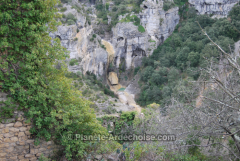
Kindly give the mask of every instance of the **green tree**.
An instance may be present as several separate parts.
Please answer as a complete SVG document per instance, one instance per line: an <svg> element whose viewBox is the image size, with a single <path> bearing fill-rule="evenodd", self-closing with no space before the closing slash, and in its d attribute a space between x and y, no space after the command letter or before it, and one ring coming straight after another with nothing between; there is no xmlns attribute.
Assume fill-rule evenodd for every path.
<svg viewBox="0 0 240 161"><path fill-rule="evenodd" d="M179 73L177 69L173 67L173 68L170 69L168 75L168 83L171 83L178 79Z"/></svg>
<svg viewBox="0 0 240 161"><path fill-rule="evenodd" d="M63 61L67 56L67 52L61 45L59 39L55 39L52 43L48 33L55 31L57 25L61 25L56 20L60 17L55 6L59 1L55 0L46 0L42 1L38 0L32 1L22 0L18 1L6 0L0 0L0 83L0 90L7 93L9 97L0 110L0 118L8 118L15 109L13 105L8 106L11 101L14 104L18 104L17 110L21 110L25 112L26 117L34 124L30 131L39 138L44 138L47 140L54 138L58 140L57 142L65 147L64 153L69 160L74 157L82 157L87 148L91 148L89 142L84 142L80 140L69 140L66 136L73 133L89 135L95 133L107 134L105 130L98 122L95 117L94 111L89 106L90 102L82 99L80 91L75 90L71 85L72 80L65 77L67 70L66 65L62 64L60 69L55 68L56 64ZM6 108L8 111L9 115L6 115Z"/></svg>
<svg viewBox="0 0 240 161"><path fill-rule="evenodd" d="M190 52L188 56L188 60L190 61L190 65L194 67L198 66L200 57L199 53L195 52Z"/></svg>
<svg viewBox="0 0 240 161"><path fill-rule="evenodd" d="M141 75L141 80L145 81L146 82L149 80L154 70L153 67L149 66L148 66Z"/></svg>

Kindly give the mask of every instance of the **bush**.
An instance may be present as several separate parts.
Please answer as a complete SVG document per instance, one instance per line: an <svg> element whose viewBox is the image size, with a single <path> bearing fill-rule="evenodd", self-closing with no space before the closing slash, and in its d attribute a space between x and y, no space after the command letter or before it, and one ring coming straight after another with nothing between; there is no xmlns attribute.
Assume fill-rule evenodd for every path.
<svg viewBox="0 0 240 161"><path fill-rule="evenodd" d="M78 60L74 58L75 59L71 59L69 63L70 66L77 65L78 65Z"/></svg>
<svg viewBox="0 0 240 161"><path fill-rule="evenodd" d="M106 10L109 10L109 3L106 3Z"/></svg>
<svg viewBox="0 0 240 161"><path fill-rule="evenodd" d="M136 67L134 70L134 74L135 76L138 72L140 68L141 67Z"/></svg>
<svg viewBox="0 0 240 161"><path fill-rule="evenodd" d="M71 2L71 0L61 0L62 3L67 3Z"/></svg>
<svg viewBox="0 0 240 161"><path fill-rule="evenodd" d="M163 6L164 11L167 11L175 5L171 2L165 2Z"/></svg>
<svg viewBox="0 0 240 161"><path fill-rule="evenodd" d="M75 23L73 20L69 19L68 21L67 19L67 24L70 25L74 25Z"/></svg>
<svg viewBox="0 0 240 161"><path fill-rule="evenodd" d="M60 9L61 12L64 12L68 9L65 7Z"/></svg>
<svg viewBox="0 0 240 161"><path fill-rule="evenodd" d="M66 17L68 20L70 19L74 21L76 21L77 20L73 14L72 13L68 13Z"/></svg>
<svg viewBox="0 0 240 161"><path fill-rule="evenodd" d="M77 41L78 40L77 36L75 39L74 37L74 41Z"/></svg>
<svg viewBox="0 0 240 161"><path fill-rule="evenodd" d="M140 24L140 18L139 18L135 15L130 16L130 14L128 14L125 18L120 21L121 22L132 22L135 24L133 25L139 26Z"/></svg>
<svg viewBox="0 0 240 161"><path fill-rule="evenodd" d="M59 2L58 7L63 7L62 3L60 3Z"/></svg>
<svg viewBox="0 0 240 161"><path fill-rule="evenodd" d="M145 28L141 25L138 26L138 31L142 33L145 32Z"/></svg>

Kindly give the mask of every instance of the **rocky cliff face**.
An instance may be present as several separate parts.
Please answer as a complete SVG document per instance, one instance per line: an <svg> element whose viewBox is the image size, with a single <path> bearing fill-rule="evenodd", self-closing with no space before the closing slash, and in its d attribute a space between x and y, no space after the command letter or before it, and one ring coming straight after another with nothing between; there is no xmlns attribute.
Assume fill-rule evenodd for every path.
<svg viewBox="0 0 240 161"><path fill-rule="evenodd" d="M62 46L64 46L70 53L70 58L66 61L71 61L72 59L76 59L77 63L73 65L68 66L69 70L76 73L77 71L84 72L89 71L97 75L103 75L108 61L108 53L101 47L100 46L101 39L100 37L96 37L95 41L90 41L90 37L91 37L93 33L93 29L91 25L87 25L86 18L82 13L78 13L76 9L72 8L71 5L66 5L66 4L62 7L66 7L68 9L62 13L66 15L69 13L73 14L77 20L75 25L69 25L65 24L58 27L58 31L54 33L50 33L50 37L54 38L58 37L61 41Z"/></svg>
<svg viewBox="0 0 240 161"><path fill-rule="evenodd" d="M163 3L162 1L154 0L155 1L149 0L147 0L143 2L141 6L143 9L139 16L141 20L142 25L145 27L148 34L151 38L159 43L161 43L165 40L171 35L175 28L175 27L179 22L180 16L179 18L178 12L179 8L177 7L167 10L169 11L164 11L163 8Z"/></svg>
<svg viewBox="0 0 240 161"><path fill-rule="evenodd" d="M138 27L131 23L118 23L116 27L112 29L113 32L112 43L115 49L114 63L116 66L118 68L124 64L126 69L130 69L132 67L137 67L141 65L141 61L143 57L151 55L154 49L161 43L169 37L174 30L180 19L178 13L178 7L170 9L169 11L165 12L162 7L163 7L163 1L157 1L147 0L142 3L141 7L143 8L142 12L137 15L141 21L141 25L145 28L146 32L142 33L138 31Z"/></svg>
<svg viewBox="0 0 240 161"><path fill-rule="evenodd" d="M128 69L132 67L136 67L141 65L141 58L150 54L148 50L149 44L148 40L149 40L148 34L147 32L143 33L139 32L137 26L130 22L131 23L118 23L116 27L114 28L113 29L113 34L112 43L115 49L114 59L114 66L115 64L117 68L124 66L123 68Z"/></svg>
<svg viewBox="0 0 240 161"><path fill-rule="evenodd" d="M190 6L191 6L195 7L199 14L214 14L215 17L226 17L228 13L232 8L238 1L239 0L189 0Z"/></svg>
<svg viewBox="0 0 240 161"><path fill-rule="evenodd" d="M54 33L50 33L50 37L54 38L58 37L61 41L62 45L70 51L70 58L68 61L75 59L79 62L71 66L69 64L69 70L73 72L81 71L82 72L90 71L99 76L106 74L108 66L111 63L117 68L121 67L127 70L133 67L137 67L141 65L141 61L143 57L151 55L151 54L158 44L162 43L173 31L175 27L179 22L178 9L177 7L166 12L162 9L163 3L162 1L156 1L148 0L143 2L142 7L143 9L141 13L137 15L141 19L141 24L145 29L146 31L142 33L138 31L138 26L135 26L132 22L124 23L118 23L112 30L112 36L106 40L101 39L97 34L94 39L92 37L94 33L94 27L98 27L95 22L88 26L84 13L80 13L70 5L64 4L64 7L68 9L62 13L66 15L70 13L74 15L76 19L76 24L72 25L68 25L66 24L58 27L58 31ZM83 6L82 4L74 0L74 5ZM95 14L90 15L93 20L97 18ZM106 50L103 49L103 44L106 48ZM91 6L91 10L95 9Z"/></svg>

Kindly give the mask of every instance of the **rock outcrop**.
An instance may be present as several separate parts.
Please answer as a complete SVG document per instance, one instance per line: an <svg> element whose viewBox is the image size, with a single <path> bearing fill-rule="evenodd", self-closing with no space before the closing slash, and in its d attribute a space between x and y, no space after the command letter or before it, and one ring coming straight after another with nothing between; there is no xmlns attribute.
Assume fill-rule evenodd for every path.
<svg viewBox="0 0 240 161"><path fill-rule="evenodd" d="M71 59L77 59L78 63L72 66L68 65L69 71L75 72L75 73L79 71L84 73L88 71L92 72L98 76L104 74L107 67L108 57L108 53L101 47L100 46L101 39L102 38L98 37L94 41L90 41L90 37L91 37L93 33L93 29L92 26L87 24L86 21L86 17L82 16L82 14L77 12L77 10L68 5L65 4L64 7L68 8L67 9L63 14L67 15L68 13L72 13L75 17L77 19L76 24L72 25L68 25L66 24L59 26L57 32L53 33L50 33L50 37L54 38L58 37L61 41L62 46L63 46L69 51L70 59L67 60L71 62Z"/></svg>
<svg viewBox="0 0 240 161"><path fill-rule="evenodd" d="M229 14L228 13L237 2L238 4L238 0L189 0L190 6L195 7L199 14L214 14L215 17L225 17Z"/></svg>
<svg viewBox="0 0 240 161"><path fill-rule="evenodd" d="M115 28L112 29L113 32L112 43L115 49L114 63L117 68L122 67L122 65L125 65L125 69L129 69L132 67L137 67L141 65L141 61L143 57L151 55L154 49L161 43L169 37L174 30L176 25L179 23L178 7L173 8L167 11L163 11L163 4L162 0L158 1L147 0L142 3L141 7L143 8L142 12L137 15L140 18L141 24L145 29L146 31L142 33L138 31L138 26L135 26L132 22L124 23L118 23Z"/></svg>
<svg viewBox="0 0 240 161"><path fill-rule="evenodd" d="M179 22L180 18L178 14L179 7L172 8L167 11L163 11L163 1L159 0L161 1L156 0L154 1L150 0L146 0L140 5L143 9L139 16L141 20L142 25L146 28L147 33L151 36L151 38L159 43L163 43L172 33L174 31L175 27Z"/></svg>
<svg viewBox="0 0 240 161"><path fill-rule="evenodd" d="M113 34L112 43L115 49L114 62L114 66L115 64L117 68L124 66L123 68L128 69L132 67L136 67L141 65L141 61L142 57L148 56L147 55L149 45L148 40L149 40L148 33L146 32L142 33L138 31L138 27L136 26L131 22L128 23L118 23L114 29L113 27Z"/></svg>
<svg viewBox="0 0 240 161"><path fill-rule="evenodd" d="M50 33L50 37L54 38L58 37L61 41L61 43L70 53L70 58L68 61L75 58L78 62L73 64L71 67L69 64L69 70L75 73L79 71L84 73L89 71L99 76L107 75L107 68L111 62L116 68L122 68L124 71L135 67L141 66L142 58L150 55L156 47L170 36L179 21L178 11L177 7L165 12L162 7L164 2L158 1L146 0L141 6L143 9L141 13L136 15L140 18L141 24L145 29L145 32L139 32L138 27L131 22L125 23L118 23L112 30L112 36L108 40L104 40L97 35L93 36L94 32L93 28L98 27L95 22L96 15L93 14L89 16L93 19L91 26L87 22L84 13L79 13L73 6L64 4L67 10L62 13L66 15L70 13L74 15L76 19L76 24L72 25L68 25L66 24L58 27L58 31L54 33ZM74 0L74 5L79 6L80 3ZM103 46L107 49L105 51Z"/></svg>
<svg viewBox="0 0 240 161"><path fill-rule="evenodd" d="M118 83L118 78L116 73L114 72L110 72L108 78L109 82L110 80L111 85L117 85Z"/></svg>

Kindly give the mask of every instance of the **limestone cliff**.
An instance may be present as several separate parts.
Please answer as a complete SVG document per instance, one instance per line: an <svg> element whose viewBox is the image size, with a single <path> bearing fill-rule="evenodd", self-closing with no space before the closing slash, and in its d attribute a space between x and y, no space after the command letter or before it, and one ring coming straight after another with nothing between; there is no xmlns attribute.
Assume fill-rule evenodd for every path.
<svg viewBox="0 0 240 161"><path fill-rule="evenodd" d="M71 58L66 61L71 61L71 59L75 59L79 62L75 64L71 66L71 65L68 66L69 70L73 72L79 72L77 71L84 72L88 71L92 72L97 75L103 75L108 61L108 53L101 46L100 48L99 40L101 43L101 38L97 36L96 40L92 41L89 40L93 33L93 29L91 25L88 25L86 21L86 17L83 16L83 13L78 13L76 9L72 8L71 5L68 5L64 4L64 7L68 8L67 9L63 14L67 15L69 13L73 14L77 20L76 19L76 24L70 25L64 24L58 27L58 31L54 33L50 33L50 37L54 38L58 37L61 41L62 46L64 46L70 53L70 57Z"/></svg>
<svg viewBox="0 0 240 161"><path fill-rule="evenodd" d="M147 55L149 44L148 40L149 40L148 34L147 32L143 33L138 32L138 27L136 26L131 22L129 23L118 23L116 27L114 28L113 29L113 34L112 43L115 49L114 61L114 65L118 68L124 64L126 69L130 69L132 67L136 67L141 65L141 58Z"/></svg>
<svg viewBox="0 0 240 161"><path fill-rule="evenodd" d="M115 48L115 52L114 63L118 69L122 63L125 64L126 69L130 69L132 67L137 67L141 65L141 61L143 57L151 55L154 49L161 43L169 37L174 30L176 25L178 24L180 18L178 14L178 7L173 8L167 11L163 11L163 1L158 1L147 0L142 3L141 7L143 8L142 12L137 15L141 21L141 25L145 28L146 32L142 33L138 31L138 27L131 22L125 23L118 23L115 28L112 29L113 32L112 43Z"/></svg>
<svg viewBox="0 0 240 161"><path fill-rule="evenodd" d="M190 6L191 6L195 7L199 14L214 14L215 17L226 17L228 13L237 2L238 4L238 0L189 0Z"/></svg>
<svg viewBox="0 0 240 161"><path fill-rule="evenodd" d="M121 67L127 70L141 65L141 61L143 57L151 55L151 54L156 47L170 36L179 21L178 8L173 8L166 12L162 9L163 3L162 1L154 1L148 0L143 2L142 6L142 12L135 15L140 18L141 24L145 29L143 33L138 31L138 26L136 26L131 22L123 23L119 23L114 27L112 29L112 36L106 40L94 33L94 28L98 27L96 21L96 16L93 11L90 15L92 21L91 25L88 24L84 12L78 12L74 7L68 4L63 5L68 9L62 13L66 15L70 13L74 15L76 19L76 23L72 25L65 24L58 27L58 31L54 33L50 33L50 37L54 38L58 37L61 41L62 45L70 52L70 56L69 63L72 59L76 59L77 63L69 66L69 70L73 72L81 71L82 72L90 71L99 76L106 74L108 66L111 62L117 68ZM81 6L85 6L75 0L74 0L72 5ZM85 9L95 11L94 7L91 6ZM107 49L105 51L103 46Z"/></svg>
<svg viewBox="0 0 240 161"><path fill-rule="evenodd" d="M179 8L177 7L167 10L169 11L164 11L163 8L163 3L162 1L154 0L155 1L149 0L147 0L143 2L141 6L143 9L139 16L141 20L142 25L146 28L148 35L150 35L152 39L157 41L161 43L165 40L171 35L175 28L175 27L179 22L180 16L179 18L178 12Z"/></svg>

